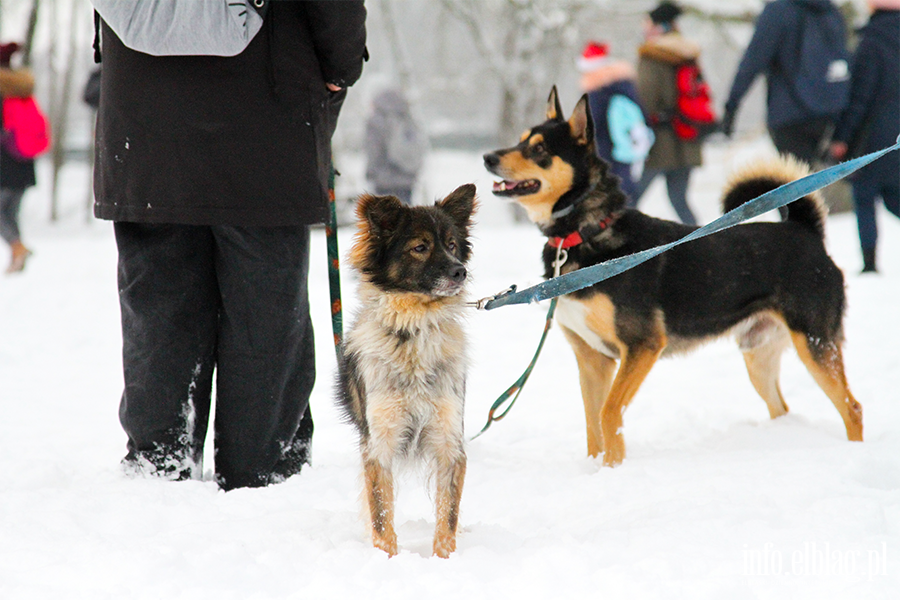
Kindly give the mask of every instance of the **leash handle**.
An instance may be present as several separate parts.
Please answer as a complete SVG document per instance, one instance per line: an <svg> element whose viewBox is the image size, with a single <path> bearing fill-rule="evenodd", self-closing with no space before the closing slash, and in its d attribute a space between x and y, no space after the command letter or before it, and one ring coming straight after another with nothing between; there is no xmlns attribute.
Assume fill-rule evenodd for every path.
<svg viewBox="0 0 900 600"><path fill-rule="evenodd" d="M732 210L708 224L673 242L629 255L616 258L562 275L523 290L503 295L488 301L484 306L486 311L510 304L521 304L541 301L577 291L635 267L681 244L718 232L765 213L782 207L813 192L844 178L884 155L900 148L900 136L896 144L889 147L828 168L783 185Z"/></svg>

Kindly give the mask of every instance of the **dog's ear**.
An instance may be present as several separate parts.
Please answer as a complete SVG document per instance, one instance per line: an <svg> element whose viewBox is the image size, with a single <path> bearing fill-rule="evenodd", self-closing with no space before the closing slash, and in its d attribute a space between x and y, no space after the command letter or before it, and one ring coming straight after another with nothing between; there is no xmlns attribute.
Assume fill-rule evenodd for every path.
<svg viewBox="0 0 900 600"><path fill-rule="evenodd" d="M549 120L563 119L563 115L561 105L558 98L558 94L556 86L554 85L551 90L548 100L546 118Z"/></svg>
<svg viewBox="0 0 900 600"><path fill-rule="evenodd" d="M435 205L449 215L460 230L466 235L472 223L471 218L476 206L476 186L473 184L464 184L452 192L446 197Z"/></svg>
<svg viewBox="0 0 900 600"><path fill-rule="evenodd" d="M578 101L568 122L572 136L582 144L588 144L593 142L594 135L592 119L589 108L587 94L584 94Z"/></svg>
<svg viewBox="0 0 900 600"><path fill-rule="evenodd" d="M360 197L357 202L356 213L361 227L365 225L371 233L377 236L388 234L395 230L400 224L404 206L399 199L393 196L375 196L366 194Z"/></svg>

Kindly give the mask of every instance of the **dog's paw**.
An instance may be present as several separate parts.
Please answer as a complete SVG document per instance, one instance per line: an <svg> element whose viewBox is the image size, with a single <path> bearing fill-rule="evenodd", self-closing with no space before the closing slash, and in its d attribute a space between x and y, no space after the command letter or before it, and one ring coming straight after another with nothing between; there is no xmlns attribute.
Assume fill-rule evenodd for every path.
<svg viewBox="0 0 900 600"><path fill-rule="evenodd" d="M396 535L391 536L373 536L373 545L377 548L387 553L391 557L398 555L398 545Z"/></svg>
<svg viewBox="0 0 900 600"><path fill-rule="evenodd" d="M625 446L624 441L619 435L617 440L615 438L608 444L607 444L603 454L603 466L614 467L620 465L623 461L625 457Z"/></svg>
<svg viewBox="0 0 900 600"><path fill-rule="evenodd" d="M433 543L433 555L442 558L449 558L449 555L456 550L456 538L452 535L447 536L436 536Z"/></svg>

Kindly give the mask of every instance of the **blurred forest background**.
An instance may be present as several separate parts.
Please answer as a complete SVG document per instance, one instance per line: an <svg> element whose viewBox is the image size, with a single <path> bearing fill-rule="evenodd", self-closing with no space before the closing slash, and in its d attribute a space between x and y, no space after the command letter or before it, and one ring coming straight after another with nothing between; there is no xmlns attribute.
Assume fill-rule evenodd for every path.
<svg viewBox="0 0 900 600"><path fill-rule="evenodd" d="M368 46L371 57L358 84L349 93L334 140L335 155L359 153L371 98L385 86L399 86L407 93L415 116L428 133L432 147L481 152L519 137L520 132L542 114L550 85L557 85L566 111L580 96L575 60L587 39L609 42L612 55L635 62L642 38L641 22L658 0L368 0ZM58 184L62 168L86 168L90 163L94 114L81 98L84 83L95 66L93 54L94 29L93 10L89 0L0 0L0 41L24 43L26 49L14 58L13 66L29 66L37 77L36 97L50 119L55 140L48 158L53 164L53 197L48 218L57 219ZM741 56L752 34L754 21L765 2L761 0L682 0L685 13L679 23L684 34L702 44L701 64L720 110ZM764 84L760 79L742 105L736 128L738 135L759 135L765 131ZM864 0L839 1L851 30L867 20Z"/></svg>

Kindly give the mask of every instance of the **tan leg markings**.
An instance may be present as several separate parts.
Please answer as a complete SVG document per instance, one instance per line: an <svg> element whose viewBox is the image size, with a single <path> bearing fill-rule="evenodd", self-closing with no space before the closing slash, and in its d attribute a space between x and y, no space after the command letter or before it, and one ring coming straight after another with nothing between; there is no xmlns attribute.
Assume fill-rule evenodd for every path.
<svg viewBox="0 0 900 600"><path fill-rule="evenodd" d="M779 386L781 357L784 347L781 343L770 343L742 353L751 382L758 393L766 403L771 419L784 415L788 410Z"/></svg>
<svg viewBox="0 0 900 600"><path fill-rule="evenodd" d="M603 465L615 466L621 463L625 456L625 445L621 430L623 422L623 412L635 395L644 380L658 359L666 345L664 336L660 336L654 346L630 349L623 353L623 358L609 394L601 409L601 426L603 437L604 454Z"/></svg>
<svg viewBox="0 0 900 600"><path fill-rule="evenodd" d="M588 454L593 457L597 457L603 449L603 438L600 426L600 410L603 402L608 396L615 372L616 366L616 361L597 351L586 343L582 338L566 327L561 327L566 338L574 351L579 371L579 377L585 412Z"/></svg>
<svg viewBox="0 0 900 600"><path fill-rule="evenodd" d="M466 468L466 457L463 455L449 464L445 464L445 461L439 459L438 473L436 475L436 525L433 543L433 555L446 559L456 548L456 536L460 503Z"/></svg>
<svg viewBox="0 0 900 600"><path fill-rule="evenodd" d="M800 358L816 382L829 398L837 409L845 424L848 440L853 441L863 441L862 408L850 392L846 379L840 346L835 345L827 349L822 357L817 360L809 347L809 343L806 335L792 330L791 337Z"/></svg>
<svg viewBox="0 0 900 600"><path fill-rule="evenodd" d="M393 556L398 553L397 537L393 525L394 517L393 478L391 468L386 468L376 460L367 460L364 467L367 499L369 508L372 528L372 537L374 546Z"/></svg>

